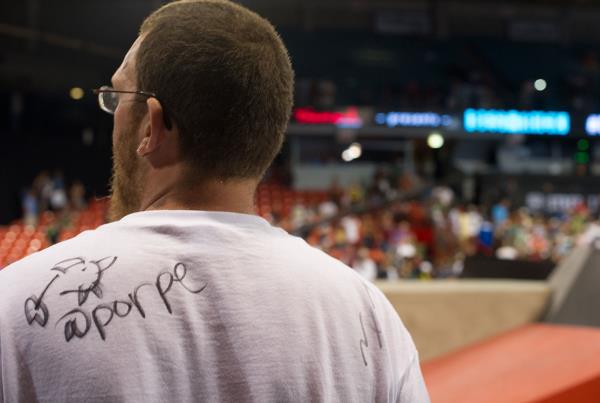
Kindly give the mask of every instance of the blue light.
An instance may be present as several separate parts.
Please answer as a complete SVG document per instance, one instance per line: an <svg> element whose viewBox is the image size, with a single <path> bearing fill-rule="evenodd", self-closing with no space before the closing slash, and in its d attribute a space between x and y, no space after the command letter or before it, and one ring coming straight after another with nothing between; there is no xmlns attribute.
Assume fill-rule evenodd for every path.
<svg viewBox="0 0 600 403"><path fill-rule="evenodd" d="M377 113L375 116L375 120L376 124L380 125L384 125L386 123L387 115L386 113Z"/></svg>
<svg viewBox="0 0 600 403"><path fill-rule="evenodd" d="M385 113L377 113L374 120L377 125L385 125L391 128L398 127L424 127L429 128L446 127L452 125L453 121L452 117L448 115L444 115L432 112L389 112Z"/></svg>
<svg viewBox="0 0 600 403"><path fill-rule="evenodd" d="M566 112L499 110L473 109L467 109L464 113L464 117L463 122L465 131L470 132L509 134L555 135L560 136L564 136L568 134L570 130L570 115Z"/></svg>
<svg viewBox="0 0 600 403"><path fill-rule="evenodd" d="M591 136L596 136L600 135L600 115L596 114L594 114L587 117L585 126L587 134Z"/></svg>

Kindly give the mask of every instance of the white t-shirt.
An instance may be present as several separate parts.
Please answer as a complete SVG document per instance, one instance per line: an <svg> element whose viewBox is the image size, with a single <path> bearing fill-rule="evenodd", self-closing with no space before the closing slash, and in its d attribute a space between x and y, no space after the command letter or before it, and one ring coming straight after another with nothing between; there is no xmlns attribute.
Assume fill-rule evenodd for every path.
<svg viewBox="0 0 600 403"><path fill-rule="evenodd" d="M375 262L369 258L364 259L360 259L354 263L353 268L358 273L364 278L369 281L374 281L377 276L377 268Z"/></svg>
<svg viewBox="0 0 600 403"><path fill-rule="evenodd" d="M350 268L256 216L221 212L181 211L152 211L132 214L115 223L105 225L21 260L0 272L0 402L196 402L429 402L414 343L391 305L377 288L369 284Z"/></svg>

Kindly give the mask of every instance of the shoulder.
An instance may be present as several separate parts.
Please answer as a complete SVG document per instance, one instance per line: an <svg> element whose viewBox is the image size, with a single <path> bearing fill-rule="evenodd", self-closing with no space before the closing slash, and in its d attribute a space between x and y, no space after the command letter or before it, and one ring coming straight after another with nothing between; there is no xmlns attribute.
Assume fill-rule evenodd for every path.
<svg viewBox="0 0 600 403"><path fill-rule="evenodd" d="M8 331L16 331L23 328L23 322L32 325L36 322L43 328L47 323L49 316L49 303L57 301L66 291L73 293L81 289L93 291L96 283L101 277L103 273L115 263L116 257L107 253L106 238L112 236L112 232L108 233L103 225L100 229L84 232L73 238L40 251L12 264L0 271L0 330L4 335Z"/></svg>
<svg viewBox="0 0 600 403"><path fill-rule="evenodd" d="M395 346L401 351L402 356L407 357L412 360L419 356L413 340L409 332L401 318L401 313L392 304L382 291L373 283L364 280L365 287L368 291L371 305L373 308L373 313L378 319L391 337L399 343Z"/></svg>
<svg viewBox="0 0 600 403"><path fill-rule="evenodd" d="M51 278L55 275L64 274L64 270L86 259L85 255L107 235L105 225L98 229L84 232L69 240L56 244L41 251L28 256L0 270L0 307L9 305L17 296L21 296L28 292L30 287L38 285Z"/></svg>
<svg viewBox="0 0 600 403"><path fill-rule="evenodd" d="M2 279L6 276L17 276L24 273L22 272L27 268L36 267L41 263L48 263L54 258L68 253L79 248L87 241L99 238L102 232L101 228L107 227L103 226L98 229L85 231L70 239L56 244L40 251L25 257L9 265L0 271L0 279Z"/></svg>

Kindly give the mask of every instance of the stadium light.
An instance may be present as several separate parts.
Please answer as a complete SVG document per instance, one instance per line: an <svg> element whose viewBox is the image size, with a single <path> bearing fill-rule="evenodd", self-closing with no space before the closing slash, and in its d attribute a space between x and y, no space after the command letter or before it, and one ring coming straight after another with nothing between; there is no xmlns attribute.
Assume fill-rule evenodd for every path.
<svg viewBox="0 0 600 403"><path fill-rule="evenodd" d="M360 144L355 142L350 145L347 149L343 151L341 156L344 161L349 162L360 157L362 154L362 148Z"/></svg>
<svg viewBox="0 0 600 403"><path fill-rule="evenodd" d="M442 148L445 142L444 138L440 133L434 132L428 136L427 141L428 146L433 149L438 149Z"/></svg>
<svg viewBox="0 0 600 403"><path fill-rule="evenodd" d="M600 135L600 115L598 114L592 114L587 117L585 125L586 133L591 136L595 136Z"/></svg>
<svg viewBox="0 0 600 403"><path fill-rule="evenodd" d="M79 100L83 98L84 94L84 92L82 88L78 87L74 87L72 88L71 88L69 93L71 98L74 100Z"/></svg>
<svg viewBox="0 0 600 403"><path fill-rule="evenodd" d="M534 83L534 88L538 91L544 91L547 87L547 82L543 79L536 79Z"/></svg>

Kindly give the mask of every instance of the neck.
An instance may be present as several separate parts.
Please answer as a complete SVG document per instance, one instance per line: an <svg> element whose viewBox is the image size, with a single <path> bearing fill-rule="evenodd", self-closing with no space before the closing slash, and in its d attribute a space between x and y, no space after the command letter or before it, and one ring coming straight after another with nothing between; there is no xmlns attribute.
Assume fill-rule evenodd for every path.
<svg viewBox="0 0 600 403"><path fill-rule="evenodd" d="M209 179L191 182L183 180L182 169L173 168L166 172L154 172L146 176L147 180L152 178L152 182L147 181L147 185L141 201L141 211L156 210L195 210L231 212L247 214L255 214L254 203L254 194L258 181L254 179L231 179L227 180ZM175 180L171 178L180 178Z"/></svg>

